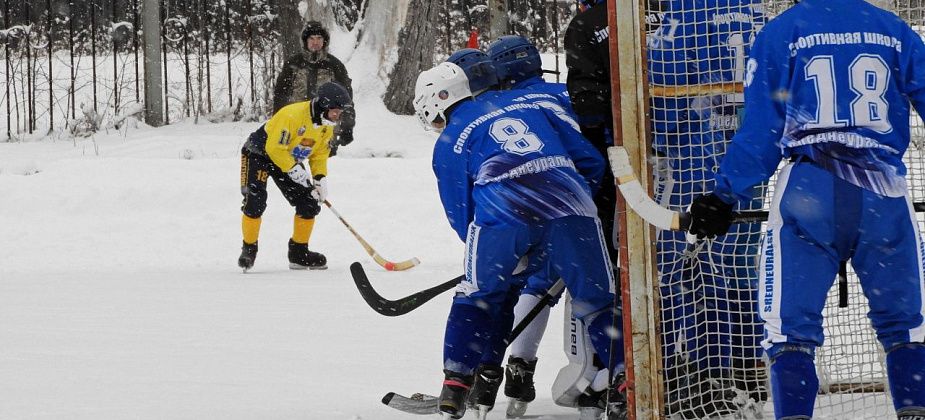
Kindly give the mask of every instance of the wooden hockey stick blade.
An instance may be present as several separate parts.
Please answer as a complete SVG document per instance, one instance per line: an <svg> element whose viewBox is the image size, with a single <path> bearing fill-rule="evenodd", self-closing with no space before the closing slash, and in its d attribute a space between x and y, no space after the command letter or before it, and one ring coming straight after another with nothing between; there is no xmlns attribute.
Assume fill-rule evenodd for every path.
<svg viewBox="0 0 925 420"><path fill-rule="evenodd" d="M689 213L670 210L661 206L650 197L641 186L629 161L628 152L621 146L614 146L607 149L612 171L620 191L629 207L638 215L648 223L660 229L678 231L688 231L691 221ZM733 223L759 223L767 220L769 212L764 210L736 212L733 217Z"/></svg>
<svg viewBox="0 0 925 420"><path fill-rule="evenodd" d="M356 232L356 231L332 205L328 200L322 201L329 209L358 241L367 253L373 258L376 263L384 268L388 271L404 271L420 264L420 260L415 257L411 259L398 262L392 262L380 256L371 245Z"/></svg>
<svg viewBox="0 0 925 420"><path fill-rule="evenodd" d="M380 314L387 316L399 316L407 313L421 306L428 301L446 291L453 289L466 276L462 275L443 283L396 300L390 300L383 297L373 288L362 266L359 262L353 262L350 267L351 274L358 290L361 296L368 305L375 311Z"/></svg>
<svg viewBox="0 0 925 420"><path fill-rule="evenodd" d="M407 270L416 266L420 264L419 259L415 257L411 259L403 261L396 262L392 262L385 259L375 252L370 254L374 261L388 271L402 271Z"/></svg>
<svg viewBox="0 0 925 420"><path fill-rule="evenodd" d="M438 397L429 395L419 394L413 394L410 398L394 392L388 392L382 399L382 403L392 408L406 413L418 415L424 415L439 414Z"/></svg>

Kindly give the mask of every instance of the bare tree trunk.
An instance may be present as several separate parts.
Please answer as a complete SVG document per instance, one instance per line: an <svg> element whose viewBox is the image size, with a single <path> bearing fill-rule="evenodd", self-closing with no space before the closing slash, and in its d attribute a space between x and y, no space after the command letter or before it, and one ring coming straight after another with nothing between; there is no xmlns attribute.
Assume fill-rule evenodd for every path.
<svg viewBox="0 0 925 420"><path fill-rule="evenodd" d="M510 33L510 21L508 0L488 0L488 7L490 15L490 39L495 39L503 35Z"/></svg>
<svg viewBox="0 0 925 420"><path fill-rule="evenodd" d="M298 8L298 0L278 0L279 16L277 20L279 26L280 40L282 47L284 57L289 57L302 51L301 38L300 39L303 23Z"/></svg>
<svg viewBox="0 0 925 420"><path fill-rule="evenodd" d="M160 94L163 86L163 75L161 71L161 51L162 43L160 7L157 0L144 0L142 4L142 26L144 41L144 71L145 75L144 94L144 112L145 122L152 126L162 126L165 120L164 109L164 97Z"/></svg>
<svg viewBox="0 0 925 420"><path fill-rule="evenodd" d="M414 111L412 103L415 83L419 73L433 66L433 60L435 47L436 31L439 3L428 0L413 0L409 3L406 23L399 37L399 53L397 63L391 72L388 85L383 100L388 110L394 113L404 115L411 115Z"/></svg>
<svg viewBox="0 0 925 420"><path fill-rule="evenodd" d="M405 14L410 0L396 0L390 1L368 0L368 7L362 21L362 26L357 43L378 53L380 67L389 65L391 57L398 45L400 29L405 21ZM384 81L387 76L388 72L379 72Z"/></svg>

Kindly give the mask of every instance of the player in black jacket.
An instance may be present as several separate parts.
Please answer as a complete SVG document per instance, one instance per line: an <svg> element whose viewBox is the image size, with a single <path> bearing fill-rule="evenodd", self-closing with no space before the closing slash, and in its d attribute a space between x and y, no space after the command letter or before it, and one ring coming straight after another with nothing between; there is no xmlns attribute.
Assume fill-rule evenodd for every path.
<svg viewBox="0 0 925 420"><path fill-rule="evenodd" d="M308 100L314 96L318 87L327 82L335 82L347 89L352 99L353 95L351 80L343 63L327 51L330 41L330 34L318 21L308 22L301 35L304 51L294 55L287 59L276 81L273 100L274 113L289 104ZM344 109L333 140L330 145L331 155L335 155L338 147L352 142L355 122L355 110L352 105Z"/></svg>
<svg viewBox="0 0 925 420"><path fill-rule="evenodd" d="M582 0L582 11L571 20L566 30L564 42L568 72L566 83L572 105L577 115L582 134L606 157L606 148L613 145L613 134L611 104L611 86L609 70L608 22L606 2L602 0ZM594 197L609 250L609 254L614 267L618 267L616 232L614 226L616 189L609 163L601 184L602 187Z"/></svg>

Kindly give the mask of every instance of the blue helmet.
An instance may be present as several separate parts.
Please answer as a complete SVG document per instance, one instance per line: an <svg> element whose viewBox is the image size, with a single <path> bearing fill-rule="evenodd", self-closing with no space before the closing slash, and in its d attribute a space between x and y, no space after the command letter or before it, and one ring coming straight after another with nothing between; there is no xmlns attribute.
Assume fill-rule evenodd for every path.
<svg viewBox="0 0 925 420"><path fill-rule="evenodd" d="M478 49L468 48L458 50L450 55L446 61L457 65L462 68L469 81L470 91L475 95L485 90L500 87L500 78L494 62L484 53Z"/></svg>
<svg viewBox="0 0 925 420"><path fill-rule="evenodd" d="M542 75L541 60L539 52L535 45L524 37L517 35L505 35L493 42L488 49L488 54L504 77L505 81L519 82L535 76Z"/></svg>

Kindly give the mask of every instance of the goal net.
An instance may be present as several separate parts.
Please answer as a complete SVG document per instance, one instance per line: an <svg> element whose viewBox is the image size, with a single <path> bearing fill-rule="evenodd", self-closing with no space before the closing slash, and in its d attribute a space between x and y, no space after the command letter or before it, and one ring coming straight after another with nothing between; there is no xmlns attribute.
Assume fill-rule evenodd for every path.
<svg viewBox="0 0 925 420"><path fill-rule="evenodd" d="M758 256L764 230L761 222L734 224L728 235L691 245L682 233L657 230L646 251L654 255L650 330L660 343L653 358L661 382L656 389L661 413L653 417L679 419L773 417L773 397L768 388L768 364L760 345L764 330L757 314L764 295L758 287ZM650 168L650 190L660 206L684 212L694 197L713 191L713 174L741 120L744 95L742 85L747 55L755 34L765 23L791 5L792 0L649 0L641 10L617 6L618 23L620 13L637 13L636 21L646 22L642 65L646 82L642 101L648 108L642 121L649 126L640 129ZM825 345L817 350L816 362L820 386L814 418L845 419L878 419L895 417L887 389L883 352L867 317L867 303L849 263L844 282L835 279L824 311ZM919 147L925 147L925 133L918 115L911 117L913 141L906 158L914 202L925 202L925 164ZM898 14L917 29L922 27L925 3L921 0L898 0L874 3ZM756 188L748 210L766 210L773 192L772 183ZM624 119L623 125L640 123Z"/></svg>

